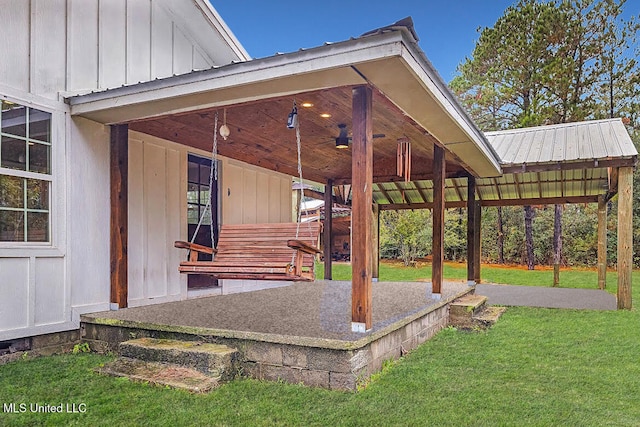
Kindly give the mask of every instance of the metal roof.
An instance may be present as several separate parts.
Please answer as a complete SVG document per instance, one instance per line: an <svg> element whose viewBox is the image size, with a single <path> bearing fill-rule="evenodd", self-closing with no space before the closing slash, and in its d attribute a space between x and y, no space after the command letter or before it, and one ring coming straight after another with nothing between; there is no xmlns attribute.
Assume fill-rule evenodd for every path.
<svg viewBox="0 0 640 427"><path fill-rule="evenodd" d="M617 158L630 158L638 154L620 118L534 127L484 133L487 139L493 147L503 166L518 166L534 164L581 161L590 160L603 160Z"/></svg>
<svg viewBox="0 0 640 427"><path fill-rule="evenodd" d="M638 153L621 119L609 119L491 132L484 134L500 159L503 175L492 178L481 178L476 180L476 198L483 206L596 202L599 195L609 197L617 192L617 167L635 167ZM433 183L429 180L378 184L374 186L374 201L384 209L429 208L433 201ZM466 205L467 195L467 177L449 177L445 182L445 200L448 207L462 207Z"/></svg>

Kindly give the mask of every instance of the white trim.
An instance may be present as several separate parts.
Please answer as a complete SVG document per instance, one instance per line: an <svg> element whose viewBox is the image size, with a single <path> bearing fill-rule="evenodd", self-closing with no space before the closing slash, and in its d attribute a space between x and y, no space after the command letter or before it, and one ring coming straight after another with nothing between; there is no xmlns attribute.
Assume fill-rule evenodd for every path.
<svg viewBox="0 0 640 427"><path fill-rule="evenodd" d="M219 32L226 42L227 44L241 60L250 60L251 58L249 54L242 45L209 1L205 0L192 0L196 6L200 8L204 15L214 28Z"/></svg>
<svg viewBox="0 0 640 427"><path fill-rule="evenodd" d="M67 321L62 322L36 326L32 326L15 329L0 331L0 341L3 341L21 338L40 335L74 330L79 328L79 322Z"/></svg>
<svg viewBox="0 0 640 427"><path fill-rule="evenodd" d="M71 318L73 323L79 326L80 322L80 316L87 313L92 313L105 311L109 311L109 307L110 303L100 303L81 305L76 305L71 307Z"/></svg>
<svg viewBox="0 0 640 427"><path fill-rule="evenodd" d="M8 86L0 82L0 100L6 100L27 106L51 112L56 111L70 111L70 107L62 100L54 100L18 90L10 86Z"/></svg>

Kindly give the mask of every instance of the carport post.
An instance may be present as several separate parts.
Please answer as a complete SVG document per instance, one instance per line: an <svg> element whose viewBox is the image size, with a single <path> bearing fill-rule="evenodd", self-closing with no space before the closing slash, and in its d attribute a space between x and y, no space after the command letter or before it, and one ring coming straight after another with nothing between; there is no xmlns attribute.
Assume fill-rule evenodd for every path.
<svg viewBox="0 0 640 427"><path fill-rule="evenodd" d="M618 174L618 229L617 260L618 278L617 303L619 309L632 309L632 269L633 247L633 220L632 211L633 205L632 201L633 195L633 169L630 167L620 167Z"/></svg>
<svg viewBox="0 0 640 427"><path fill-rule="evenodd" d="M323 233L323 242L324 272L324 280L332 280L332 257L331 257L333 245L333 238L332 240L333 230L332 216L333 198L332 192L333 186L333 179L328 179L325 186L324 199L324 209L325 215Z"/></svg>
<svg viewBox="0 0 640 427"><path fill-rule="evenodd" d="M475 227L475 192L476 186L475 177L471 176L467 176L467 258L467 282L469 286L475 285L475 277L474 270L475 266L474 257L476 253L474 245L475 241L474 233Z"/></svg>
<svg viewBox="0 0 640 427"><path fill-rule="evenodd" d="M605 196L599 196L598 201L598 207L597 250L598 278L598 288L602 290L606 289L607 248L607 202Z"/></svg>
<svg viewBox="0 0 640 427"><path fill-rule="evenodd" d="M443 278L444 248L443 249L444 235L444 218L445 202L444 198L446 166L444 148L434 144L433 175L433 208L432 271L432 296L438 300L441 296L441 290Z"/></svg>

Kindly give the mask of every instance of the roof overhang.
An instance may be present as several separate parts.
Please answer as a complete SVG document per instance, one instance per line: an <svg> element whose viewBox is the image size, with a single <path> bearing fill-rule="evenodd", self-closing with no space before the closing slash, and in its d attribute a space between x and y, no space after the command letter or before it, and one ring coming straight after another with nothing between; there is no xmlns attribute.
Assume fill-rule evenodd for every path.
<svg viewBox="0 0 640 427"><path fill-rule="evenodd" d="M347 41L292 53L238 63L149 82L68 98L72 115L85 117L104 124L127 123L270 100L300 94L367 84L372 86L404 116L447 149L455 161L469 173L477 177L492 177L501 175L499 160L483 135L467 115L419 48L408 30L370 35Z"/></svg>

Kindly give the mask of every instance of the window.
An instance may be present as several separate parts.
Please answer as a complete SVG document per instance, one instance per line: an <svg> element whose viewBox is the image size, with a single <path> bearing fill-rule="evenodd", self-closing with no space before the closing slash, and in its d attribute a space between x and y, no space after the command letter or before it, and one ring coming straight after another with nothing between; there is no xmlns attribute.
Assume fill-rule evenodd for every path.
<svg viewBox="0 0 640 427"><path fill-rule="evenodd" d="M0 104L0 242L50 242L50 193L52 177L51 172L51 113L42 111L4 100Z"/></svg>
<svg viewBox="0 0 640 427"><path fill-rule="evenodd" d="M188 210L187 214L188 224L188 239L192 238L202 215L204 214L195 242L203 245L212 246L210 234L211 225L210 220L210 214L207 208L208 201L211 200L214 224L214 233L217 232L215 225L217 221L217 181L213 182L212 194L209 193L209 182L212 160L193 155L188 155L188 183L187 194Z"/></svg>

